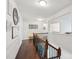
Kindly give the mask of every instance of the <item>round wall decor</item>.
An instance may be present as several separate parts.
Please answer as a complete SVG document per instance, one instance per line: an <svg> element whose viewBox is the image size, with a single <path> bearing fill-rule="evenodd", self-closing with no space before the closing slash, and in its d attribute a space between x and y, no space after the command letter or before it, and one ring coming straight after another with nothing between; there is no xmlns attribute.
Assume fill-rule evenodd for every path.
<svg viewBox="0 0 79 59"><path fill-rule="evenodd" d="M19 21L18 12L16 8L14 8L13 11L13 21L15 25L17 25Z"/></svg>

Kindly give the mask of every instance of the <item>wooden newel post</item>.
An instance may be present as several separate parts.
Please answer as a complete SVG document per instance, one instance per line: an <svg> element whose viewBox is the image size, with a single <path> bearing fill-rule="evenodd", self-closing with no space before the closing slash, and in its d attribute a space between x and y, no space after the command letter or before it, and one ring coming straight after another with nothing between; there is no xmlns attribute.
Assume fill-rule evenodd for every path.
<svg viewBox="0 0 79 59"><path fill-rule="evenodd" d="M44 55L45 59L48 59L48 51L47 53L48 49L48 42L46 38L45 50L46 48L45 53L45 57Z"/></svg>
<svg viewBox="0 0 79 59"><path fill-rule="evenodd" d="M59 47L57 54L58 58L60 59L61 55L61 48Z"/></svg>

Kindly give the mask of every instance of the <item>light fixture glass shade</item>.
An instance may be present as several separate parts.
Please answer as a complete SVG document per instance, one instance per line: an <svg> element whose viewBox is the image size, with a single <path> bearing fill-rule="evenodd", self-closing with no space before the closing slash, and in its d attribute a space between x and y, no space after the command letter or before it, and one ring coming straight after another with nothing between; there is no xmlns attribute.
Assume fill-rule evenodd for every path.
<svg viewBox="0 0 79 59"><path fill-rule="evenodd" d="M47 4L45 0L41 0L40 3L41 6L46 6Z"/></svg>
<svg viewBox="0 0 79 59"><path fill-rule="evenodd" d="M39 21L43 21L45 19L38 18L40 19L36 19Z"/></svg>

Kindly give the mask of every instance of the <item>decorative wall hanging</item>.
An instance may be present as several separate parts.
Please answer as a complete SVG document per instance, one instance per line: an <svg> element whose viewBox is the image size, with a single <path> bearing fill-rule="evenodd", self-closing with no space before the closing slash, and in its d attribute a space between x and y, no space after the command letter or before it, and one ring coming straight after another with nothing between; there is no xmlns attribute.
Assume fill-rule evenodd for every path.
<svg viewBox="0 0 79 59"><path fill-rule="evenodd" d="M18 32L18 27L14 26L12 26L12 39L16 38L17 36L18 38L19 30Z"/></svg>
<svg viewBox="0 0 79 59"><path fill-rule="evenodd" d="M15 25L17 25L19 21L18 12L16 8L14 8L13 11L13 21Z"/></svg>
<svg viewBox="0 0 79 59"><path fill-rule="evenodd" d="M46 27L43 27L43 30L46 30Z"/></svg>
<svg viewBox="0 0 79 59"><path fill-rule="evenodd" d="M38 25L36 24L29 24L29 29L38 29Z"/></svg>

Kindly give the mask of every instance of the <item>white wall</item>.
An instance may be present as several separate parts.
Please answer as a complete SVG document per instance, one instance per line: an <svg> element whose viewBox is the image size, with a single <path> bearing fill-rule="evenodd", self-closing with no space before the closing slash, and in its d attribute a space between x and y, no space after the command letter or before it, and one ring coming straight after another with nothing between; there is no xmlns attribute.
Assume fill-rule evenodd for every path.
<svg viewBox="0 0 79 59"><path fill-rule="evenodd" d="M48 35L49 43L50 43L57 46L58 47L60 47L65 50L69 52L70 53L72 53L72 35L70 34L65 34L53 33L49 33Z"/></svg>
<svg viewBox="0 0 79 59"><path fill-rule="evenodd" d="M23 29L24 33L24 39L28 39L28 38L31 34L36 32L37 33L47 33L48 31L48 24L43 22L36 21L34 22L35 21L31 22L26 22L27 20L24 22L24 28L23 26L24 30ZM38 29L29 29L29 24L37 24L38 25ZM43 30L43 27L45 23L46 25L46 30Z"/></svg>
<svg viewBox="0 0 79 59"><path fill-rule="evenodd" d="M55 30L57 30L57 32L64 33L68 32L72 32L72 16L70 12L69 14L67 14L63 16L59 17L56 19L55 20L57 21L52 22L50 25L50 30L50 32L54 32L52 31ZM54 25L54 26L54 29L53 27L53 26L51 26L52 25ZM58 23L60 25L57 26ZM56 24L55 26L54 24ZM59 28L60 29L58 29L58 28ZM55 32L56 32L56 31L55 31Z"/></svg>
<svg viewBox="0 0 79 59"><path fill-rule="evenodd" d="M72 6L70 4L69 6L63 9L54 15L53 15L49 21L49 25L52 24L56 23L60 23L60 32L63 33L68 32L72 32Z"/></svg>
<svg viewBox="0 0 79 59"><path fill-rule="evenodd" d="M58 19L61 20L60 23L60 32L64 33L67 32L72 32L72 17L71 13L66 15L65 15Z"/></svg>
<svg viewBox="0 0 79 59"><path fill-rule="evenodd" d="M21 16L21 14L20 14L18 9L15 3L11 0L10 1L11 4L9 5L11 5L10 8L11 6L10 12L11 10L10 14L12 15L8 15L7 13L7 20L8 24L11 24L7 26L8 28L7 27L6 38L6 59L15 59L15 58L17 54L19 49L22 42L23 37L22 34L23 29L22 31L23 24ZM12 12L13 8L12 7L16 7L18 11L19 15L18 13L19 17L19 21L18 25L16 25L17 26L19 30L18 31L18 36L16 38L12 39L12 26L15 26L14 23L13 24Z"/></svg>
<svg viewBox="0 0 79 59"><path fill-rule="evenodd" d="M70 53L72 53L72 34L63 34L66 32L72 32L71 28L72 30L72 17L71 12L72 14L71 6L68 6L68 7L60 11L54 15L54 17L50 20L49 21L49 25L55 23L60 23L60 32L59 33L53 32L52 33L49 28L49 31L48 38L50 43L52 44L52 43L58 46L59 46L64 49Z"/></svg>

